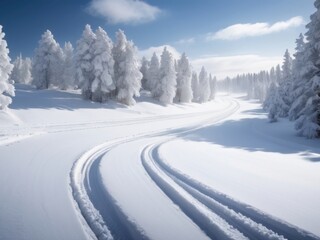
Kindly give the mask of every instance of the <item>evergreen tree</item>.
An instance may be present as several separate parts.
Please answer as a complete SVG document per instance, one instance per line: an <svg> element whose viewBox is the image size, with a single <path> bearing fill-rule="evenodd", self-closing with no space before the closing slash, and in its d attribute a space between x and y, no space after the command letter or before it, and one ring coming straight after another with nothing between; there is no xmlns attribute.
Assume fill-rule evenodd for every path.
<svg viewBox="0 0 320 240"><path fill-rule="evenodd" d="M209 100L210 94L210 90L209 79L208 74L204 67L202 67L202 68L199 75L199 102L202 103L207 102Z"/></svg>
<svg viewBox="0 0 320 240"><path fill-rule="evenodd" d="M96 38L92 45L92 53L93 55L92 64L94 79L91 85L91 100L98 102L104 102L113 95L115 94L114 71L114 62L112 54L112 50L113 46L112 42L105 31L100 27L95 31Z"/></svg>
<svg viewBox="0 0 320 240"><path fill-rule="evenodd" d="M270 110L270 108L275 100L275 97L277 93L277 87L275 82L272 82L268 90L265 101L263 103L263 109L269 112ZM277 108L273 107L273 111L275 111L275 109ZM274 116L276 113L272 113L272 116ZM273 117L271 117L273 118L275 117Z"/></svg>
<svg viewBox="0 0 320 240"><path fill-rule="evenodd" d="M199 87L198 74L195 72L193 72L192 75L192 81L191 79L192 85L191 83L192 87L193 95L193 100L194 102L198 102L199 100Z"/></svg>
<svg viewBox="0 0 320 240"><path fill-rule="evenodd" d="M161 56L161 61L159 73L159 81L161 93L159 97L160 102L164 104L168 104L172 103L176 93L176 75L173 58L171 54L167 49L166 47L165 47Z"/></svg>
<svg viewBox="0 0 320 240"><path fill-rule="evenodd" d="M277 90L276 98L271 102L270 111L272 110L274 112L271 116L275 114L279 117L284 118L282 117L287 117L291 104L290 90L292 86L292 60L288 51L287 49L284 55L284 61L282 66L282 70L280 82L278 87Z"/></svg>
<svg viewBox="0 0 320 240"><path fill-rule="evenodd" d="M276 67L276 73L275 71L276 77L276 84L279 85L282 77L282 74L280 65L278 64Z"/></svg>
<svg viewBox="0 0 320 240"><path fill-rule="evenodd" d="M75 74L74 55L74 50L72 45L70 42L66 42L63 50L64 58L64 62L63 71L62 80L60 84L60 88L64 90L69 89L74 89L75 87Z"/></svg>
<svg viewBox="0 0 320 240"><path fill-rule="evenodd" d="M141 74L139 67L139 63L137 55L137 51L132 41L128 42L126 37L123 31L119 30L117 33L117 41L113 51L114 58L115 62L114 66L116 87L117 87L117 100L127 105L131 105L135 104L134 96L139 96L139 92L141 87L142 72Z"/></svg>
<svg viewBox="0 0 320 240"><path fill-rule="evenodd" d="M14 88L13 84L9 79L9 77L13 68L13 64L10 63L11 60L9 56L9 49L8 49L6 40L4 39L5 35L6 34L2 31L2 27L0 24L0 109L6 109L8 105L12 103L12 100L10 96L15 96Z"/></svg>
<svg viewBox="0 0 320 240"><path fill-rule="evenodd" d="M150 62L144 57L143 57L141 62L141 66L140 71L141 72L143 77L142 78L141 82L142 88L146 90L151 90L148 88L147 79L147 73L149 68Z"/></svg>
<svg viewBox="0 0 320 240"><path fill-rule="evenodd" d="M310 19L311 19L310 23L306 26L308 30L306 34L307 42L305 46L304 54L304 58L305 62L301 70L301 75L304 80L304 84L306 88L304 95L307 100L304 108L301 115L296 122L296 128L300 134L309 138L318 137L320 136L320 43L320 0L316 0L314 4L317 9L315 13L311 15Z"/></svg>
<svg viewBox="0 0 320 240"><path fill-rule="evenodd" d="M308 98L307 97L304 93L309 90L306 89L304 76L302 75L302 71L301 71L304 66L305 60L304 52L305 50L305 46L304 37L301 33L299 37L296 41L296 49L295 47L296 52L294 55L295 58L293 62L293 80L292 87L291 91L292 105L289 112L289 119L292 120L296 120L302 114L302 110L306 104Z"/></svg>
<svg viewBox="0 0 320 240"><path fill-rule="evenodd" d="M214 100L215 98L216 92L216 88L217 80L215 76L213 79L211 73L209 76L210 92L209 100Z"/></svg>
<svg viewBox="0 0 320 240"><path fill-rule="evenodd" d="M93 60L94 56L92 50L92 46L96 38L96 36L91 29L90 25L86 25L81 37L79 41L78 39L75 56L76 79L76 85L82 89L82 94L85 99L92 99L92 91L91 87L93 82L95 78L93 71Z"/></svg>
<svg viewBox="0 0 320 240"><path fill-rule="evenodd" d="M160 63L156 53L153 53L153 55L151 59L149 68L146 75L147 77L147 84L146 82L147 87L151 92L152 96L155 98L159 98L161 93L161 89L159 73L160 69Z"/></svg>
<svg viewBox="0 0 320 240"><path fill-rule="evenodd" d="M46 89L52 86L58 86L61 80L62 70L63 56L63 52L59 44L55 41L54 37L48 29L42 36L39 42L39 46L35 51L35 55L33 61L32 75L33 77L33 84L39 89Z"/></svg>
<svg viewBox="0 0 320 240"><path fill-rule="evenodd" d="M21 55L21 53L13 63L14 66L11 74L10 78L16 83L30 84L32 81L32 77L31 73L32 67L32 63L30 58L27 58L23 59Z"/></svg>
<svg viewBox="0 0 320 240"><path fill-rule="evenodd" d="M189 61L185 53L183 53L180 59L177 63L177 85L176 100L179 102L183 102L187 103L192 101L193 95L191 85L191 69Z"/></svg>

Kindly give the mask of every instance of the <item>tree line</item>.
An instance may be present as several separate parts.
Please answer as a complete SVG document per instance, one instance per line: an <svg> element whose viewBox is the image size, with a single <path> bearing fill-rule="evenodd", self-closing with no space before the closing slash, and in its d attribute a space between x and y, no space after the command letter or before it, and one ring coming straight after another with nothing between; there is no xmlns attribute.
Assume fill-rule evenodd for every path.
<svg viewBox="0 0 320 240"><path fill-rule="evenodd" d="M135 97L138 97L142 89L150 91L153 98L164 104L170 104L174 102L187 103L193 101L203 103L214 99L216 90L216 78L209 74L203 66L199 74L193 71L190 63L185 53L182 54L180 59L175 59L165 46L160 58L154 53L150 60L144 58L140 62L137 49L133 42L128 39L122 30L116 31L116 40L114 44L105 30L99 27L94 32L90 25L86 25L81 37L77 42L75 50L70 42L65 43L63 48L56 41L52 33L48 30L43 33L34 54L33 58L24 58L20 55L12 64L8 55L9 51L1 27L0 32L1 36L0 55L5 69L1 68L0 83L0 108L6 108L12 101L10 96L14 96L14 82L34 85L38 89L58 88L63 90L74 89L80 89L84 99L99 102L105 102L112 98L124 104L129 105L135 104Z"/></svg>
<svg viewBox="0 0 320 240"><path fill-rule="evenodd" d="M246 92L249 99L259 99L262 103L263 108L268 112L268 116L271 122L275 122L280 118L287 118L295 123L295 128L299 135L309 138L316 138L320 137L320 0L316 0L314 5L317 10L310 18L310 22L306 25L307 31L304 35L300 34L296 41L295 53L292 58L288 50L285 52L282 65L267 71L262 71L257 74L247 74L239 75L234 78L227 78L217 85L220 90L232 92Z"/></svg>

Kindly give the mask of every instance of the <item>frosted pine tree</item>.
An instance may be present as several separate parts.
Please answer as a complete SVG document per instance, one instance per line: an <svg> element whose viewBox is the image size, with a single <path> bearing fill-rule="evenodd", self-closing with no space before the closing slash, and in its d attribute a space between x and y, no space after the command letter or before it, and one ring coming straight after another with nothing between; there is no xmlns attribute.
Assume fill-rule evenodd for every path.
<svg viewBox="0 0 320 240"><path fill-rule="evenodd" d="M147 75L147 88L150 89L151 93L154 98L159 98L161 93L161 88L159 76L160 64L159 59L156 54L157 53L153 53L153 55L151 59L149 68L146 75Z"/></svg>
<svg viewBox="0 0 320 240"><path fill-rule="evenodd" d="M113 50L113 54L115 63L114 65L115 79L117 90L117 100L127 105L132 105L136 103L133 97L138 96L141 86L142 73L140 71L139 67L139 63L137 55L137 50L132 41L128 42L124 33L121 29L117 33L117 41L115 46Z"/></svg>
<svg viewBox="0 0 320 240"><path fill-rule="evenodd" d="M74 89L75 87L75 71L74 54L74 50L72 45L70 42L66 42L64 48L63 52L64 54L64 60L63 69L62 80L60 84L60 88L64 90L69 89Z"/></svg>
<svg viewBox="0 0 320 240"><path fill-rule="evenodd" d="M190 103L193 98L192 88L191 83L191 69L189 61L185 53L183 53L180 59L177 63L177 85L176 100L179 102Z"/></svg>
<svg viewBox="0 0 320 240"><path fill-rule="evenodd" d="M176 93L176 74L173 57L166 47L165 47L161 56L161 61L159 73L159 81L160 85L161 93L158 100L164 104L170 104L172 103Z"/></svg>
<svg viewBox="0 0 320 240"><path fill-rule="evenodd" d="M262 105L264 110L269 111L270 108L275 99L275 96L278 90L277 91L277 87L275 82L272 82L267 92L266 98Z"/></svg>
<svg viewBox="0 0 320 240"><path fill-rule="evenodd" d="M8 49L6 40L4 39L5 35L6 34L2 31L2 27L0 24L0 109L6 109L8 105L12 103L12 100L10 96L15 96L14 88L13 84L9 79L9 77L13 68L13 64L10 63L11 60L9 56L9 49Z"/></svg>
<svg viewBox="0 0 320 240"><path fill-rule="evenodd" d="M306 59L305 58L305 53L304 55L305 47L304 37L301 33L299 37L296 41L296 52L294 55L295 58L293 62L293 73L292 71L293 80L291 92L292 104L289 113L289 119L292 120L296 120L302 114L302 110L306 104L308 97L303 93L305 93L307 89L305 84L306 80L303 75L301 70L302 70L305 64Z"/></svg>
<svg viewBox="0 0 320 240"><path fill-rule="evenodd" d="M274 113L270 115L269 114L269 118L271 115L271 122L273 119L273 115L277 115L277 117L287 117L291 104L290 90L292 85L292 60L288 51L287 49L284 56L284 61L282 67L281 79L280 80L279 86L277 89L276 97L271 103L270 107L269 108L271 112L271 109Z"/></svg>
<svg viewBox="0 0 320 240"><path fill-rule="evenodd" d="M54 37L48 29L42 36L39 42L39 46L35 51L35 55L33 59L33 69L32 67L33 84L39 89L46 89L52 86L57 86L61 80L62 70L63 57L63 53L61 48L57 42L55 41Z"/></svg>
<svg viewBox="0 0 320 240"><path fill-rule="evenodd" d="M13 63L14 66L10 77L15 83L18 83L27 84L31 83L32 79L31 71L32 67L32 63L30 58L25 58L24 60L21 55L21 53Z"/></svg>
<svg viewBox="0 0 320 240"><path fill-rule="evenodd" d="M92 46L96 38L96 36L91 29L90 25L86 25L81 37L79 41L78 39L75 55L76 80L76 85L82 89L82 94L85 99L92 99L92 94L91 85L95 78L93 71L93 58L94 56L92 52Z"/></svg>
<svg viewBox="0 0 320 240"><path fill-rule="evenodd" d="M142 88L146 90L151 90L148 88L147 81L147 74L149 67L150 63L144 56L141 61L141 63L140 72L141 72L143 77L142 78L141 82Z"/></svg>
<svg viewBox="0 0 320 240"><path fill-rule="evenodd" d="M210 93L209 100L214 100L216 95L216 89L217 81L216 77L211 78L213 77L212 76L210 73L209 79L210 89Z"/></svg>
<svg viewBox="0 0 320 240"><path fill-rule="evenodd" d="M27 84L31 84L32 80L33 82L32 73L32 60L28 57L24 59L23 62L21 70L21 83Z"/></svg>
<svg viewBox="0 0 320 240"><path fill-rule="evenodd" d="M199 86L198 75L195 71L194 73L193 71L192 76L191 82L193 94L193 100L194 102L198 102L199 100Z"/></svg>
<svg viewBox="0 0 320 240"><path fill-rule="evenodd" d="M276 84L279 85L281 81L282 75L281 68L279 64L276 66L276 72L275 70L276 78Z"/></svg>
<svg viewBox="0 0 320 240"><path fill-rule="evenodd" d="M303 66L301 70L301 76L305 79L304 84L306 88L303 95L307 98L306 104L302 112L301 116L297 119L296 124L296 128L300 134L309 138L320 137L320 43L320 0L316 0L314 4L317 10L310 18L311 22L306 26L308 30L306 34L307 41L304 52L304 57L305 61Z"/></svg>
<svg viewBox="0 0 320 240"><path fill-rule="evenodd" d="M14 83L21 83L22 78L21 74L22 76L21 68L22 70L23 61L23 59L20 53L20 57L19 55L13 62L13 67L10 77L10 79L14 81Z"/></svg>
<svg viewBox="0 0 320 240"><path fill-rule="evenodd" d="M270 80L271 83L269 84L273 83L276 83L277 82L276 79L276 72L274 67L273 66L270 70L269 74Z"/></svg>
<svg viewBox="0 0 320 240"><path fill-rule="evenodd" d="M210 94L210 87L208 74L205 68L203 66L202 68L199 75L199 102L202 103L207 102L209 100Z"/></svg>
<svg viewBox="0 0 320 240"><path fill-rule="evenodd" d="M114 70L114 62L112 54L113 43L104 30L100 27L95 31L96 38L92 46L92 52L94 56L92 61L93 67L93 71L94 79L91 85L92 96L91 100L99 102L105 102L109 98L115 95Z"/></svg>

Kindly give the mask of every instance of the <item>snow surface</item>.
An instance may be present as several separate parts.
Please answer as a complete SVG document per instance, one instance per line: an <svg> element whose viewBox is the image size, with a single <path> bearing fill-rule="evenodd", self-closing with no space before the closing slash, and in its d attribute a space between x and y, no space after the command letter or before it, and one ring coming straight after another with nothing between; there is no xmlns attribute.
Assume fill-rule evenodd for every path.
<svg viewBox="0 0 320 240"><path fill-rule="evenodd" d="M283 121L274 125L269 124L258 104L221 94L215 101L199 105L194 103L164 106L155 102L144 92L135 106L129 107L113 102L100 104L82 100L79 92L66 92L54 90L38 90L22 85L17 85L16 96L9 111L0 113L0 191L1 195L0 214L0 239L126 239L239 239L259 237L259 239L279 239L290 236L307 239L319 238L300 229L304 229L320 236L319 219L320 181L319 177L320 157L318 141L295 137L290 123Z"/></svg>

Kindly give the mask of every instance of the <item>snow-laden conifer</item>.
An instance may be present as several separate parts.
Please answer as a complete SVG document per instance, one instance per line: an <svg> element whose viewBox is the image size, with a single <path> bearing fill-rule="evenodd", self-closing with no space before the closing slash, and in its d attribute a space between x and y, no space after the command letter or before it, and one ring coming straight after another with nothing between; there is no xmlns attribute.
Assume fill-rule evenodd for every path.
<svg viewBox="0 0 320 240"><path fill-rule="evenodd" d="M63 51L64 55L63 66L63 71L62 80L60 84L60 88L64 90L69 89L74 89L75 87L75 71L74 54L74 50L72 45L70 42L66 42Z"/></svg>
<svg viewBox="0 0 320 240"><path fill-rule="evenodd" d="M306 61L304 51L305 53L305 46L304 37L301 33L296 41L296 47L295 49L296 51L294 55L295 58L293 62L293 68L292 75L293 79L291 92L292 104L289 111L289 119L291 120L295 120L301 116L302 112L302 110L306 104L308 98L305 94L306 91L308 91L306 87L306 80L304 77L302 70L304 68L305 62Z"/></svg>
<svg viewBox="0 0 320 240"><path fill-rule="evenodd" d="M317 9L315 13L311 15L310 19L311 19L310 23L306 26L308 30L306 34L307 44L306 42L304 53L304 63L301 69L301 74L304 84L306 88L303 94L305 99L307 99L305 106L302 110L301 116L297 119L296 124L296 128L300 134L309 138L320 137L320 0L316 0L314 4Z"/></svg>
<svg viewBox="0 0 320 240"><path fill-rule="evenodd" d="M176 101L186 103L190 102L193 98L192 88L191 83L191 67L188 58L187 58L185 53L183 53L180 59L177 63L177 86Z"/></svg>
<svg viewBox="0 0 320 240"><path fill-rule="evenodd" d="M159 84L160 82L159 88L161 92L158 100L164 104L170 104L172 103L176 93L176 73L175 69L174 62L172 55L167 49L165 46L161 56L161 61L159 73Z"/></svg>
<svg viewBox="0 0 320 240"><path fill-rule="evenodd" d="M61 80L63 59L63 52L59 44L55 40L53 35L48 29L42 36L39 42L38 48L35 50L35 54L33 60L32 74L33 78L33 84L39 89L46 89L52 86L58 86Z"/></svg>
<svg viewBox="0 0 320 240"><path fill-rule="evenodd" d="M199 75L199 102L202 103L207 102L209 100L210 94L210 90L209 77L207 72L205 68L203 66L202 68Z"/></svg>
<svg viewBox="0 0 320 240"><path fill-rule="evenodd" d="M13 68L13 64L10 63L11 60L9 56L9 51L6 40L4 39L5 35L6 34L2 31L2 27L0 24L0 109L6 109L8 105L12 103L12 100L10 96L14 96L15 95L13 83L9 80L9 77Z"/></svg>
<svg viewBox="0 0 320 240"><path fill-rule="evenodd" d="M194 71L192 74L191 84L192 86L193 96L193 100L194 102L198 102L199 100L199 87L198 74Z"/></svg>
<svg viewBox="0 0 320 240"><path fill-rule="evenodd" d="M217 81L216 77L212 77L211 73L209 76L210 94L209 99L210 100L214 100L216 95L216 89Z"/></svg>
<svg viewBox="0 0 320 240"><path fill-rule="evenodd" d="M112 50L113 46L112 40L108 37L107 33L100 27L95 31L96 38L92 46L92 53L93 57L92 62L93 73L94 79L91 85L92 96L91 99L98 102L105 102L107 99L112 97L115 93L114 70L114 62L112 54Z"/></svg>
<svg viewBox="0 0 320 240"><path fill-rule="evenodd" d="M127 105L131 105L135 104L134 96L139 96L139 92L141 87L142 72L141 74L139 64L137 53L137 50L132 41L128 41L123 31L119 30L116 35L117 35L117 40L115 45L113 49L113 54L115 63L114 66L115 79L117 91L117 100Z"/></svg>
<svg viewBox="0 0 320 240"><path fill-rule="evenodd" d="M30 58L27 58L23 59L21 55L21 54L19 55L13 63L14 66L10 77L15 83L30 84L32 81L32 73L31 75L32 67L32 62Z"/></svg>
<svg viewBox="0 0 320 240"><path fill-rule="evenodd" d="M154 52L150 61L150 65L146 75L147 77L147 88L150 89L151 93L154 98L159 98L159 97L161 93L161 88L159 75L160 65L159 59L155 52Z"/></svg>
<svg viewBox="0 0 320 240"><path fill-rule="evenodd" d="M91 86L94 79L93 68L93 60L92 45L97 37L92 30L90 25L86 25L81 37L78 41L75 52L75 57L76 79L76 85L82 89L82 94L85 99L91 99L92 95Z"/></svg>
<svg viewBox="0 0 320 240"><path fill-rule="evenodd" d="M146 90L151 90L148 88L147 79L147 74L150 64L150 63L144 56L141 61L140 73L141 71L143 78L142 76L141 84L142 88Z"/></svg>

